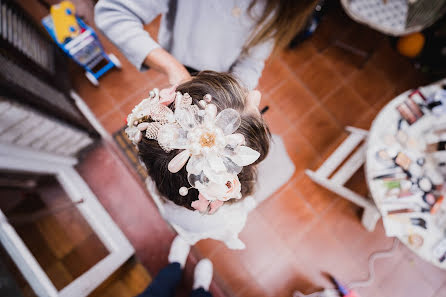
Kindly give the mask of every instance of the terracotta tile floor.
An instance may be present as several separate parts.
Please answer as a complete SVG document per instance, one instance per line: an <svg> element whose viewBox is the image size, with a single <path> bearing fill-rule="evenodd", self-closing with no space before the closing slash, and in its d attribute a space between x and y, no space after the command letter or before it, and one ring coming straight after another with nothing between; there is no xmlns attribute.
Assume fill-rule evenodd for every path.
<svg viewBox="0 0 446 297"><path fill-rule="evenodd" d="M218 282L230 296L290 296L295 289L308 293L329 284L321 272L328 272L347 282L364 278L367 274L367 258L371 252L392 246L392 239L385 238L382 223L370 234L361 226L357 207L312 183L304 174L304 169L316 167L345 137L344 125L353 125L367 129L379 109L400 91L426 83L426 79L412 68L408 62L393 51L387 38L350 20L338 7L334 6L330 9L313 37L295 49L285 51L269 59L258 88L263 92L263 105L269 105L270 109L265 116L273 133L283 136L288 152L296 166L297 170L291 181L255 210L251 215L241 237L248 246L245 251L230 251L217 241L205 240L195 246L196 252L213 260ZM152 272L156 272L165 262L169 243L174 235L157 214L147 194L132 174L114 175L113 170L109 170L110 158L101 148L88 155L86 162L96 161L97 167L82 165L80 171L95 184L94 188L104 205L134 244L138 255ZM100 36L107 50L116 54L123 63L122 71L113 71L101 79L99 88L92 87L77 66L73 68L74 87L81 95L108 131L112 133L124 125L124 119L134 105L155 86L162 87L167 85L166 78L152 70L141 73L131 66L112 44ZM444 297L446 289L446 274L419 259L401 245L391 259L378 261L376 266L377 278L371 287L358 290L362 297L406 297L411 296ZM337 39L371 53L369 60L356 56L334 45ZM351 180L349 185L358 190L367 191L360 175ZM88 9L87 18L91 17L92 6L84 5L83 9Z"/></svg>

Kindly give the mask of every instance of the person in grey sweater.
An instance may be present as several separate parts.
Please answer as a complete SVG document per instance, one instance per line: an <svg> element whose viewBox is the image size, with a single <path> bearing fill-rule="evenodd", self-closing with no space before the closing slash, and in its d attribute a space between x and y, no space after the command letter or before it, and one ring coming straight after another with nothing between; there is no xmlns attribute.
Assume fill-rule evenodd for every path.
<svg viewBox="0 0 446 297"><path fill-rule="evenodd" d="M254 89L257 85L266 60L271 53L275 45L287 44L299 29L314 6L315 0L100 0L95 7L95 21L98 27L125 55L131 63L141 70L151 67L166 74L171 84L176 84L189 78L189 73L184 66L198 70L210 70L233 73L249 89ZM142 26L149 23L156 18L160 13L162 16L157 43Z"/></svg>

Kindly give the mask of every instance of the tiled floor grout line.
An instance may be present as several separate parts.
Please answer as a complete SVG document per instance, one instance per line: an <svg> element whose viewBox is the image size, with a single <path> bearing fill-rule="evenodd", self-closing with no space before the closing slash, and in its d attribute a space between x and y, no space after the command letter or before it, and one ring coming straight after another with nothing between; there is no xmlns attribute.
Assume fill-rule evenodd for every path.
<svg viewBox="0 0 446 297"><path fill-rule="evenodd" d="M106 118L106 117L116 111L115 110L114 108L113 108L109 110L105 113L99 116L100 115L95 114L95 115L99 121L99 122L103 122L101 121Z"/></svg>
<svg viewBox="0 0 446 297"><path fill-rule="evenodd" d="M287 80L283 80L281 81L277 84L275 85L264 93L264 95L269 97L270 96L271 96L274 91L275 91L287 82ZM257 89L258 90L259 85L254 89Z"/></svg>
<svg viewBox="0 0 446 297"><path fill-rule="evenodd" d="M280 134L276 134L283 138L285 138L285 135L288 133L290 133L290 130L294 128L294 126L290 126L292 127L289 127L281 133ZM273 132L272 134L274 134Z"/></svg>
<svg viewBox="0 0 446 297"><path fill-rule="evenodd" d="M374 119L375 117L377 112L375 108L374 107L370 107L370 110L367 112L366 112L364 117L367 117L368 115L373 113L374 115ZM361 122L363 118L359 118L358 120L353 123L353 127L357 127L360 122ZM371 122L369 126L366 130L368 131L370 128ZM374 120L373 118L372 122ZM366 128L361 128L364 129Z"/></svg>
<svg viewBox="0 0 446 297"><path fill-rule="evenodd" d="M113 107L108 111L99 116L95 114L99 121L101 122L110 115L114 112L119 111L119 109L113 105Z"/></svg>
<svg viewBox="0 0 446 297"><path fill-rule="evenodd" d="M376 283L376 284L380 290L381 288L382 290L382 284L386 278L388 276L392 274L396 270L397 266L401 264L402 262L403 260L404 262L404 257L402 257L384 276L382 276L383 280L382 279L380 283Z"/></svg>
<svg viewBox="0 0 446 297"><path fill-rule="evenodd" d="M234 294L235 297L243 297L242 293L243 293L251 288L247 287L244 287ZM257 284L257 288L262 288L262 286L261 286L256 278L252 279L252 281L253 281Z"/></svg>
<svg viewBox="0 0 446 297"><path fill-rule="evenodd" d="M415 265L415 270L417 270L420 275L421 273L421 276L425 282L429 284L433 290L434 291L434 295L432 296L435 296L435 294L440 287L440 290L442 286L441 284L439 288L435 288L434 286L428 278L426 278L425 274L416 266Z"/></svg>
<svg viewBox="0 0 446 297"><path fill-rule="evenodd" d="M316 104L315 104L305 111L300 118L295 121L294 120L294 125L292 124L293 120L292 122L288 117L289 116L284 115L285 118L289 124L290 128L292 127L296 127L297 128L302 120L312 111L317 108ZM288 128L287 132L289 130Z"/></svg>
<svg viewBox="0 0 446 297"><path fill-rule="evenodd" d="M293 126L289 128L280 136L285 137L287 133L289 133L294 132L294 136L296 137L296 133L298 134L300 139L305 143L318 158L322 158L322 155L325 154L320 152L300 133L299 128L299 121L296 121L296 126ZM309 113L314 109L316 108L312 108L307 111ZM295 130L290 132L291 128ZM301 117L303 118L307 115L305 115ZM312 160L315 161L317 160Z"/></svg>
<svg viewBox="0 0 446 297"><path fill-rule="evenodd" d="M108 98L111 102L110 106L113 107L102 114L100 115L99 115L94 112L92 107L88 104L88 100L81 96L87 105L99 121L109 115L116 110L114 110L114 109L116 105L115 99L109 94L108 90L104 88L102 91L103 91L106 96L107 100Z"/></svg>
<svg viewBox="0 0 446 297"><path fill-rule="evenodd" d="M325 95L320 99L321 104L324 103L326 103L327 99L338 91L344 86L345 86L344 82L341 82L343 83L336 86L336 87L331 90Z"/></svg>
<svg viewBox="0 0 446 297"><path fill-rule="evenodd" d="M315 102L315 104L305 111L300 118L296 120L294 127L297 128L300 126L301 122L303 122L305 118L309 116L313 110L318 109L316 108L320 107L319 102Z"/></svg>
<svg viewBox="0 0 446 297"><path fill-rule="evenodd" d="M298 66L300 67L298 68L303 69L312 62L315 58L320 52L318 50L311 41L311 39L308 39L301 43L308 42L312 44L310 45L314 48L315 52L316 53L312 54L311 58L307 60L303 63ZM294 70L290 70L292 69L288 66L288 64L284 62L288 67L289 70L293 73L294 73ZM298 46L290 50L299 50L299 44ZM283 58L284 57L280 56L281 61L283 62Z"/></svg>
<svg viewBox="0 0 446 297"><path fill-rule="evenodd" d="M372 67L375 70L379 71L383 75L382 71L381 71L374 66L373 63L370 62L372 58L375 54L378 49L378 48L374 50L374 51L370 56L368 60L360 67L356 67L356 69L346 77L341 76L342 81L343 80L345 86L349 87L361 100L362 101L371 107L374 107L376 104L370 104L369 101L365 100L365 98L356 91L356 89L351 86L350 83L358 73L359 73L365 68L366 64L371 65L368 67ZM335 66L329 61L326 62L330 65L329 66L333 71L337 71ZM408 74L405 75L408 76Z"/></svg>
<svg viewBox="0 0 446 297"><path fill-rule="evenodd" d="M334 90L336 91L331 92L321 99L322 102L325 102L328 98L342 87L346 87L353 91L355 95L357 95L360 99L363 102L370 106L370 104L358 93L357 92L350 84L350 83L353 79L354 76L362 70L358 69L357 69L351 73L347 78L342 78L342 79L343 84ZM327 61L328 64L332 64L331 62ZM330 67L334 67L334 65L330 65ZM334 70L334 68L331 69Z"/></svg>
<svg viewBox="0 0 446 297"><path fill-rule="evenodd" d="M299 127L294 127L295 129L295 133L297 133L299 137L311 150L314 154L315 153L320 159L321 155L307 139L303 136L299 130ZM313 161L315 161L314 159Z"/></svg>
<svg viewBox="0 0 446 297"><path fill-rule="evenodd" d="M341 197L337 197L336 199L332 199L334 200L328 205L326 209L319 213L315 211L313 207L311 205L311 207L318 218L322 218L334 205ZM304 178L305 174L305 172L301 172L297 178L296 176L296 182ZM297 188L292 189L297 193L299 197L304 197L306 196L302 194L302 192ZM316 185L320 187L320 185L316 184L313 180L312 182ZM305 201L305 198L301 198L304 199Z"/></svg>
<svg viewBox="0 0 446 297"><path fill-rule="evenodd" d="M280 111L280 110L274 101L272 99L268 101L270 102L266 102L265 106L269 106L270 109L273 109L278 111L279 113ZM288 129L284 131L282 131L279 135L285 134L292 126L292 121L290 121L290 119L284 115L284 119L285 119L288 125ZM268 112L267 110L266 112Z"/></svg>
<svg viewBox="0 0 446 297"><path fill-rule="evenodd" d="M346 76L342 75L339 73L338 73L337 69L333 63L329 61L328 60L325 56L324 58L326 59L327 64L331 70L335 71L344 83L346 83L350 80L352 76L361 71L368 62L369 62L370 58L369 59L362 67L359 67L355 65L355 70L354 70L349 74ZM341 50L345 50L339 47L337 47ZM324 51L328 50L328 48L324 50Z"/></svg>
<svg viewBox="0 0 446 297"><path fill-rule="evenodd" d="M299 82L302 87L308 92L309 92L315 101L319 101L318 97L309 89L305 83L303 83L299 76L295 73L285 61L284 62L282 58L279 59L280 63L290 72L292 77L298 82ZM310 61L314 59L316 57L312 57L310 60ZM302 67L301 69L303 69Z"/></svg>
<svg viewBox="0 0 446 297"><path fill-rule="evenodd" d="M372 104L364 98L357 92L355 88L351 87L349 88L357 95L366 103L371 107L375 109L376 107L380 102L373 102ZM372 69L378 72L382 75L384 76L385 75L381 70L371 63L370 65L369 63L369 67L372 67ZM392 85L393 88L392 88L383 95L383 97L387 97L389 95L394 91L395 91L396 87ZM406 73L406 74L403 79L405 79L409 77L410 73ZM347 80L347 82L349 82L354 78L350 78L352 79ZM390 100L392 99L391 97Z"/></svg>
<svg viewBox="0 0 446 297"><path fill-rule="evenodd" d="M116 102L115 98L111 95L107 89L103 89L103 91L106 95L111 101L111 105L110 103L111 109L106 112L100 115L97 115L97 114L93 112L100 122L110 115L114 112L119 111L118 107L119 105L120 104L116 104Z"/></svg>
<svg viewBox="0 0 446 297"><path fill-rule="evenodd" d="M435 297L439 294L441 289L442 289L442 286L441 286L436 290L435 290L431 296L428 297Z"/></svg>
<svg viewBox="0 0 446 297"><path fill-rule="evenodd" d="M322 105L320 105L320 100L307 86L299 77L296 73L294 73L286 62L285 62L281 60L280 61L291 72L292 76L313 98L316 104L311 107L308 109L306 111L296 122L295 126L299 126L300 122L302 122L312 111L318 107L322 107Z"/></svg>
<svg viewBox="0 0 446 297"><path fill-rule="evenodd" d="M323 101L325 97L327 97L335 92L341 88L341 85L339 85L328 93L323 97L320 99L307 87L297 75L294 71L291 70L288 64L281 59L280 62L291 72L293 77L312 95L319 107L323 108L329 115L331 119L335 122L337 127L343 129L343 128L336 118L326 109L324 105L321 104ZM307 113L303 115L296 123L298 126L308 114L318 106L314 106L305 112Z"/></svg>
<svg viewBox="0 0 446 297"><path fill-rule="evenodd" d="M106 129L110 135L112 135L120 129L127 125L126 124L127 114L123 113L121 110L117 109L115 110L113 110L113 112L105 117L104 117L100 119L100 123L104 126L108 121L115 122L117 121L116 115L117 117L119 114L119 127L115 128L113 131L109 131ZM114 112L118 113L115 115L113 115Z"/></svg>
<svg viewBox="0 0 446 297"><path fill-rule="evenodd" d="M285 250L286 250L292 254L292 250L287 245L285 240L280 235L276 234L278 239L280 240L280 246ZM253 276L252 280L257 284L259 288L261 288L255 276L252 275L250 270L248 266L247 268L244 263L240 263L246 271L252 276ZM257 215L261 216L261 218L266 221L264 223L276 233L276 229L265 219L262 213L257 210ZM260 266L259 271L263 271L273 263L274 259L275 258L271 257L270 262L263 264L263 266ZM242 291L244 290L240 290L240 294ZM278 197L273 197L276 198Z"/></svg>
<svg viewBox="0 0 446 297"><path fill-rule="evenodd" d="M234 292L232 288L227 282L224 277L221 277L217 271L218 278L217 276L218 282L216 282L220 285L221 284L224 286L220 286L222 289L222 291L231 293L230 297L231 296L236 296L236 292ZM207 257L205 258L209 258L211 257ZM215 269L214 272L215 274Z"/></svg>
<svg viewBox="0 0 446 297"><path fill-rule="evenodd" d="M302 197L304 196L298 191L296 187L291 187L291 189L295 194L298 198L298 199L302 200L302 201L311 211L315 216L316 217L320 216L319 215L310 203L304 198ZM303 176L300 176L299 180L303 178ZM306 173L304 172L300 173L302 174L302 175Z"/></svg>
<svg viewBox="0 0 446 297"><path fill-rule="evenodd" d="M298 239L300 240L316 225L321 221L322 217L323 216L319 216L315 218L315 219L302 229L302 231L299 235ZM294 256L294 252L298 252L297 250L290 248Z"/></svg>
<svg viewBox="0 0 446 297"><path fill-rule="evenodd" d="M103 90L106 92L108 98L109 96L113 102L112 107L110 110L100 116L96 115L101 122L108 116L117 111L122 114L125 118L125 115L120 108L133 99L141 92L148 87L146 86L139 88L134 92L127 96L126 99L116 104L116 101L113 96L109 94L107 90ZM153 79L154 83L158 82L163 78L161 77L157 77L159 78ZM123 125L124 127L124 122Z"/></svg>
<svg viewBox="0 0 446 297"><path fill-rule="evenodd" d="M217 252L223 248L225 247L221 246L217 246L215 247L213 248L215 249L212 249L211 253L207 254L208 255L203 255L203 253L201 253L197 247L193 247L200 256L205 256L207 258L212 258Z"/></svg>
<svg viewBox="0 0 446 297"><path fill-rule="evenodd" d="M371 107L377 112L378 112L388 104L388 102L389 102L394 98L389 98L385 104L380 108L377 106L383 102L375 102ZM390 96L394 91L395 90L390 90L382 97L390 97Z"/></svg>
<svg viewBox="0 0 446 297"><path fill-rule="evenodd" d="M282 80L282 81L270 89L266 94L268 96L272 96L273 93L278 89L284 85L288 81L286 80Z"/></svg>
<svg viewBox="0 0 446 297"><path fill-rule="evenodd" d="M293 186L292 185L293 181L292 183L293 178L292 180L291 178L288 182L277 191L274 193L268 198L267 199L273 198L273 200L275 200L279 199L279 197L284 191L288 189L294 192L299 199L303 200L304 204L309 207L313 214L317 215L317 214L311 205L306 200L301 197L302 196L299 192L295 191L298 190ZM304 172L301 172L293 179L296 181L300 180L303 176ZM263 216L261 213L260 214Z"/></svg>
<svg viewBox="0 0 446 297"><path fill-rule="evenodd" d="M345 131L345 127L336 119L332 113L323 106L321 102L318 102L319 106L323 109L334 122L337 127L341 130L341 134ZM322 152L321 153L322 156L325 152L326 151Z"/></svg>
<svg viewBox="0 0 446 297"><path fill-rule="evenodd" d="M347 77L346 77L340 73L338 71L334 64L331 62L329 60L325 55L324 57L323 53L327 51L330 48L327 48L323 50L320 54L324 59L324 61L331 70L334 71L344 84L345 84L347 79L355 73L356 73L356 70L347 75ZM342 48L339 49L343 50Z"/></svg>
<svg viewBox="0 0 446 297"><path fill-rule="evenodd" d="M116 105L116 106L118 109L124 105L129 102L133 99L144 90L147 89L147 86L142 86L144 87L139 88L134 92L127 96L127 98ZM160 76L153 80L153 83L155 83L159 82L162 78L161 76Z"/></svg>
<svg viewBox="0 0 446 297"><path fill-rule="evenodd" d="M355 95L359 97L361 101L368 105L369 107L373 108L374 104L372 104L368 101L361 95L358 93L356 89L349 84L349 83L353 78L353 77L348 80L347 79L346 85Z"/></svg>
<svg viewBox="0 0 446 297"><path fill-rule="evenodd" d="M372 63L369 65L374 68L373 69L380 73L381 75L386 76L386 73L378 67L377 67ZM408 76L409 78L410 72L406 72L404 77L404 74L403 77L401 80L403 80L407 78ZM387 80L387 77L386 78Z"/></svg>
<svg viewBox="0 0 446 297"><path fill-rule="evenodd" d="M439 290L446 290L446 279L445 282L441 283L443 284L441 285L440 286L430 297L436 297L441 291Z"/></svg>
<svg viewBox="0 0 446 297"><path fill-rule="evenodd" d="M329 115L332 120L334 120L338 127L343 131L345 131L345 127L347 126L342 125L334 116L333 114L322 105L321 105L324 109ZM341 87L339 86L336 90L336 91L340 89ZM361 99L362 101L362 97L360 97ZM321 102L321 104L323 103L325 102ZM326 100L325 98L324 100Z"/></svg>
<svg viewBox="0 0 446 297"><path fill-rule="evenodd" d="M305 86L306 88L318 101L323 102L342 87L342 85L338 85L334 88L332 89L326 94L320 98L313 93L300 78L298 75L293 72L301 84ZM343 82L344 84L344 80L342 79L342 75L340 75L334 67L331 62L327 61L325 61L325 65L326 63L330 69L334 71L337 75ZM327 59L323 56L322 52L326 51L329 48L327 48L320 52L319 52L313 56L310 60L315 59L318 55L322 56L325 60Z"/></svg>

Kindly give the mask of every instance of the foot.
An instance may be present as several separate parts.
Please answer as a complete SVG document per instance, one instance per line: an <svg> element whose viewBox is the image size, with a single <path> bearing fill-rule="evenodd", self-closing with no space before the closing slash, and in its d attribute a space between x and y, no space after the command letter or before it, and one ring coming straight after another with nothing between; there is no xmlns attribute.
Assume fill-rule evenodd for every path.
<svg viewBox="0 0 446 297"><path fill-rule="evenodd" d="M213 267L212 262L208 259L201 259L197 264L195 268L194 274L194 278L193 289L203 288L206 291L208 291L212 280L213 272Z"/></svg>
<svg viewBox="0 0 446 297"><path fill-rule="evenodd" d="M168 257L168 259L169 263L173 263L176 262L180 264L182 269L183 268L184 268L190 249L190 245L185 241L178 235L177 236L173 241L171 245L170 250Z"/></svg>

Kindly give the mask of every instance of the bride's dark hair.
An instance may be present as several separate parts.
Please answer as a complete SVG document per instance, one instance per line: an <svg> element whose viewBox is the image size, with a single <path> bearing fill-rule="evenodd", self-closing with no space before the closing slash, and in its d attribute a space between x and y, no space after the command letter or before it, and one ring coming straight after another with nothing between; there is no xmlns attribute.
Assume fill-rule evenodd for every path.
<svg viewBox="0 0 446 297"><path fill-rule="evenodd" d="M212 102L217 108L218 113L227 108L232 108L239 112L241 117L241 124L235 133L241 133L245 137L246 145L260 153L260 157L254 164L244 167L238 176L241 183L241 192L243 197L252 193L256 179L256 165L265 158L269 150L270 138L270 131L260 115L255 114L247 109L246 98L249 92L242 87L235 78L229 74L210 71L202 71L190 80L178 86L175 90L184 93L188 93L193 99L193 104L198 105L198 101L202 99L205 94L210 94L212 97ZM189 187L185 166L177 173L171 173L168 169L168 164L179 152L177 149L167 153L159 146L157 141L148 139L144 137L138 145L139 151L139 156L146 166L149 176L154 180L161 195L179 205L191 209L191 203L199 198L197 189L190 189L188 195L184 196L179 195L179 188L183 186Z"/></svg>

